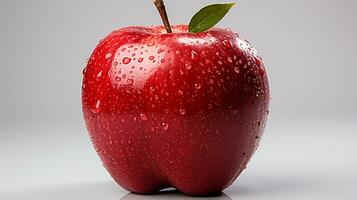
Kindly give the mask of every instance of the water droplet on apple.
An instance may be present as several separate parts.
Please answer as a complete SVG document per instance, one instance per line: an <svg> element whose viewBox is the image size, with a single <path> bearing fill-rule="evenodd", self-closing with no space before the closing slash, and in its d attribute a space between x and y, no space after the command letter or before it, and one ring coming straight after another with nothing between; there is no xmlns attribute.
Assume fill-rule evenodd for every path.
<svg viewBox="0 0 357 200"><path fill-rule="evenodd" d="M154 56L150 56L149 59L150 60L154 60L156 58Z"/></svg>
<svg viewBox="0 0 357 200"><path fill-rule="evenodd" d="M182 108L180 109L179 110L179 114L181 115L185 115L186 114L186 110Z"/></svg>
<svg viewBox="0 0 357 200"><path fill-rule="evenodd" d="M106 60L107 59L111 58L112 54L111 53L107 53L105 56Z"/></svg>
<svg viewBox="0 0 357 200"><path fill-rule="evenodd" d="M195 87L197 90L201 89L201 84L197 83L196 82Z"/></svg>
<svg viewBox="0 0 357 200"><path fill-rule="evenodd" d="M234 71L238 74L240 73L240 71L239 67L234 67Z"/></svg>
<svg viewBox="0 0 357 200"><path fill-rule="evenodd" d="M164 122L162 122L161 125L161 129L165 131L167 131L169 128L169 124Z"/></svg>
<svg viewBox="0 0 357 200"><path fill-rule="evenodd" d="M118 66L118 62L116 61L113 63L114 67Z"/></svg>
<svg viewBox="0 0 357 200"><path fill-rule="evenodd" d="M206 55L206 51L204 50L203 49L201 53L204 58Z"/></svg>
<svg viewBox="0 0 357 200"><path fill-rule="evenodd" d="M231 48L231 44L228 40L224 40L223 42L222 40L222 44L228 48Z"/></svg>
<svg viewBox="0 0 357 200"><path fill-rule="evenodd" d="M190 63L186 63L185 65L185 69L188 70L190 70L192 68L192 64Z"/></svg>
<svg viewBox="0 0 357 200"><path fill-rule="evenodd" d="M144 59L143 58L139 58L138 61L139 63L143 62Z"/></svg>
<svg viewBox="0 0 357 200"><path fill-rule="evenodd" d="M129 64L131 62L131 58L127 57L125 57L125 59L124 57L122 61L123 63L124 64Z"/></svg>
<svg viewBox="0 0 357 200"><path fill-rule="evenodd" d="M121 80L122 79L118 76L116 76L115 79L116 82L120 82Z"/></svg>
<svg viewBox="0 0 357 200"><path fill-rule="evenodd" d="M127 82L129 85L133 85L133 81L134 83L133 79L128 79Z"/></svg>
<svg viewBox="0 0 357 200"><path fill-rule="evenodd" d="M85 74L87 70L87 67L85 67L82 71L82 75L86 75Z"/></svg>
<svg viewBox="0 0 357 200"><path fill-rule="evenodd" d="M99 78L102 76L102 71L100 71L97 75L96 77Z"/></svg>
<svg viewBox="0 0 357 200"><path fill-rule="evenodd" d="M256 122L258 128L259 127L261 126L261 121L260 120Z"/></svg>
<svg viewBox="0 0 357 200"><path fill-rule="evenodd" d="M166 50L162 49L159 49L158 52L158 54L162 53Z"/></svg>
<svg viewBox="0 0 357 200"><path fill-rule="evenodd" d="M195 61L199 59L198 55L196 51L192 50L191 52L191 56L192 60L194 60Z"/></svg>
<svg viewBox="0 0 357 200"><path fill-rule="evenodd" d="M92 109L91 108L92 113L96 114L100 112L101 110L101 101L99 100L97 100L96 103Z"/></svg>
<svg viewBox="0 0 357 200"><path fill-rule="evenodd" d="M154 42L150 42L146 45L150 47L155 45L155 43Z"/></svg>
<svg viewBox="0 0 357 200"><path fill-rule="evenodd" d="M144 121L148 120L147 116L145 114L141 113L140 115L140 119Z"/></svg>
<svg viewBox="0 0 357 200"><path fill-rule="evenodd" d="M167 61L165 59L161 59L161 63L165 63Z"/></svg>
<svg viewBox="0 0 357 200"><path fill-rule="evenodd" d="M218 62L219 65L222 65L223 63L220 59Z"/></svg>
<svg viewBox="0 0 357 200"><path fill-rule="evenodd" d="M233 61L232 57L228 57L227 59L231 64Z"/></svg>
<svg viewBox="0 0 357 200"><path fill-rule="evenodd" d="M238 64L240 64L244 63L243 62L242 58L241 60L240 58L238 62L240 63Z"/></svg>

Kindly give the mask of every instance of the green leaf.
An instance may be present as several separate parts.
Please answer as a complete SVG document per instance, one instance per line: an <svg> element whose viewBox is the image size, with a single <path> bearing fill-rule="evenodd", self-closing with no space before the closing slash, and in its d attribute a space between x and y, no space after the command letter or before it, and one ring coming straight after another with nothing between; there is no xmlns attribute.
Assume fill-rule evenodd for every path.
<svg viewBox="0 0 357 200"><path fill-rule="evenodd" d="M203 8L194 15L191 20L189 26L189 32L195 33L200 32L202 32L216 25L228 12L235 4L236 3L226 3L224 4L215 4L207 6Z"/></svg>

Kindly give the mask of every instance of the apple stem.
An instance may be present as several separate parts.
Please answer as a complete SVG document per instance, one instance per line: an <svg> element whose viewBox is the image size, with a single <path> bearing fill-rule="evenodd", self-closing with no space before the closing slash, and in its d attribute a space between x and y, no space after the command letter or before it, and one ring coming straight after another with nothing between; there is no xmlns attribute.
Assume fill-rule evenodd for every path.
<svg viewBox="0 0 357 200"><path fill-rule="evenodd" d="M164 24L165 28L167 32L168 33L172 33L171 25L170 24L167 14L164 2L162 1L164 0L153 0L153 2L155 5L159 13Z"/></svg>

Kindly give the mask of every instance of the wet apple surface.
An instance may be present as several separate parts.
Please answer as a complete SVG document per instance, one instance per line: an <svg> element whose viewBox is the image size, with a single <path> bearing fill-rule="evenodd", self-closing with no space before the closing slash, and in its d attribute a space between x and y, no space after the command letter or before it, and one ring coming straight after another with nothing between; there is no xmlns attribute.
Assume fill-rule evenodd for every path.
<svg viewBox="0 0 357 200"><path fill-rule="evenodd" d="M83 74L82 105L85 121L95 148L108 171L117 183L128 190L138 193L151 193L170 186L190 195L208 195L220 192L234 181L246 166L258 145L266 123L270 98L268 81L263 62L251 45L237 34L228 29L213 28L208 31L197 33L188 33L188 26L182 25L172 27L173 33L167 34L164 27L129 27L114 31L100 42L89 59Z"/></svg>

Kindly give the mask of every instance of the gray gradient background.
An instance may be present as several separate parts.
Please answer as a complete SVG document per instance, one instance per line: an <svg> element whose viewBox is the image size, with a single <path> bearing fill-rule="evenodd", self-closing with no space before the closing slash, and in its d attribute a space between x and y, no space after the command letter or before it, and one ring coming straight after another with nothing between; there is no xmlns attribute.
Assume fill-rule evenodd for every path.
<svg viewBox="0 0 357 200"><path fill-rule="evenodd" d="M270 119L261 145L247 169L233 186L226 190L225 195L214 199L355 199L357 182L357 93L356 68L357 2L352 0L273 0L240 0L238 5L218 26L230 27L251 41L265 61L270 80L272 96ZM100 39L116 28L132 25L145 25L162 24L150 0L104 0L100 1L74 0L0 0L0 199L117 199L144 199L187 198L178 194L168 194L146 197L133 195L116 186L102 166L91 145L82 121L80 100L81 72L87 58ZM195 12L204 5L223 1L218 0L182 1L165 0L173 24L187 23Z"/></svg>

